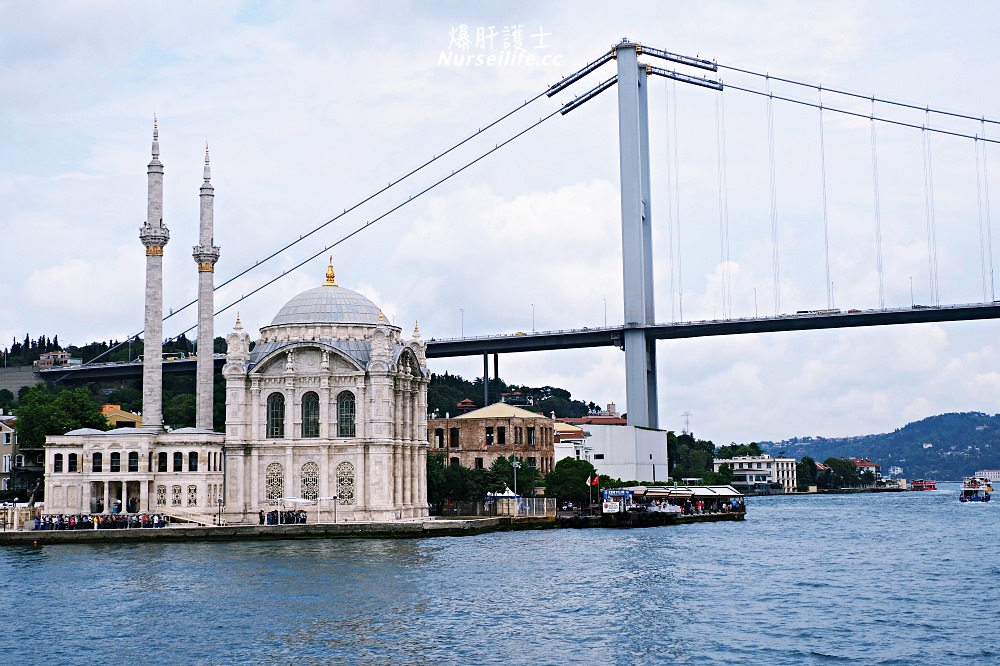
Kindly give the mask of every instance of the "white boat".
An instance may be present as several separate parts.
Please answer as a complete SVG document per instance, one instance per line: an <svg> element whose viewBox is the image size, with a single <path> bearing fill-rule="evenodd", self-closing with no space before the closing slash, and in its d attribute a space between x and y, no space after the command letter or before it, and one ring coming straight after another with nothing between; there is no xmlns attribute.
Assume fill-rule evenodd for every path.
<svg viewBox="0 0 1000 666"><path fill-rule="evenodd" d="M962 502L986 502L990 501L993 490L991 483L987 478L971 476L965 478L962 487L959 499Z"/></svg>

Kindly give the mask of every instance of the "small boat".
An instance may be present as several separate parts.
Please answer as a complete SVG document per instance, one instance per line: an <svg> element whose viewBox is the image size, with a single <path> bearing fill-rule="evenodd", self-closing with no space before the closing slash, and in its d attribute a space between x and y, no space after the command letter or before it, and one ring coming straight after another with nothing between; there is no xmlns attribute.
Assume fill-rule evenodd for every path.
<svg viewBox="0 0 1000 666"><path fill-rule="evenodd" d="M987 502L991 500L992 486L988 479L981 477L965 477L959 499L962 502Z"/></svg>
<svg viewBox="0 0 1000 666"><path fill-rule="evenodd" d="M936 481L932 481L920 479L917 479L910 482L910 490L917 490L921 491L926 490L937 490L936 485Z"/></svg>

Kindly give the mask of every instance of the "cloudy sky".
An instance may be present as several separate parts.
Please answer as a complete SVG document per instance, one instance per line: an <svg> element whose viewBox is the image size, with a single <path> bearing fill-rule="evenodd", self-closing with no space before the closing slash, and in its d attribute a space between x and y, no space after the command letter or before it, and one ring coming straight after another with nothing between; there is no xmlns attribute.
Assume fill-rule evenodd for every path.
<svg viewBox="0 0 1000 666"><path fill-rule="evenodd" d="M165 177L165 309L178 309L193 298L201 168L206 140L211 146L220 283L341 213L600 56L624 37L669 51L718 61L725 84L816 103L818 91L737 72L733 68L989 119L1000 118L994 27L1000 22L997 3L871 2L630 2L433 2L168 2L0 2L0 212L4 275L0 314L0 344L45 334L73 344L124 338L141 330L144 252L137 235L144 218L152 116L158 116ZM986 196L1000 193L1000 150L976 142L877 123L879 234L876 230L870 121L774 100L770 139L766 98L730 88L724 94L656 78L649 89L657 321L746 317L829 307L866 309L932 303L966 303L994 299ZM266 324L289 297L321 283L330 254L341 285L365 293L407 334L418 321L423 336L439 338L618 324L623 315L616 93L608 92L565 116L557 115L421 197L419 193L614 73L610 65L553 99L543 98L216 293L219 309L287 270L285 278L216 317L216 334L226 334L238 313L251 332ZM805 435L839 436L888 431L929 415L951 411L999 411L998 323L972 322L660 342L660 427L682 429L687 411L694 434L720 444ZM623 353L604 349L501 356L501 374L508 382L567 387L576 398L625 408ZM984 124L878 103L878 116L982 137ZM433 361L432 370L475 376L483 363L475 358ZM870 115L873 104L826 91L823 104ZM165 334L174 335L194 324L193 307L166 321ZM327 252L325 248L402 203L399 209ZM775 289L773 229L776 220L779 287ZM933 244L928 242L928 209L933 210ZM769 154L774 149L773 216Z"/></svg>

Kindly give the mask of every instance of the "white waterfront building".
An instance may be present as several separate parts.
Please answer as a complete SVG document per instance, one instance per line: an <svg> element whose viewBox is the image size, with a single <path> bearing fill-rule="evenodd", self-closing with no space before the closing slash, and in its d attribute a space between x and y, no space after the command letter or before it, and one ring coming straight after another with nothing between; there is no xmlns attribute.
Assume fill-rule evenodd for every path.
<svg viewBox="0 0 1000 666"><path fill-rule="evenodd" d="M310 520L392 521L428 516L426 477L427 435L426 418L427 384L426 345L415 326L411 340L403 340L400 328L387 323L379 308L363 295L337 285L331 261L324 283L291 299L261 331L253 350L237 316L235 330L227 336L225 434L211 430L212 379L203 360L212 338L212 274L220 252L213 239L213 198L206 148L199 242L193 253L199 275L199 368L197 374L197 427L167 431L162 424L162 367L159 353L144 354L143 427L103 431L83 429L47 438L45 445L45 514L162 513L207 524L220 515L229 523L257 523L259 512L310 505ZM162 338L162 255L170 235L162 219L163 164L159 161L158 130L154 122L153 158L149 165L147 219L139 234L146 251L145 329L147 341Z"/></svg>
<svg viewBox="0 0 1000 666"><path fill-rule="evenodd" d="M762 484L780 484L784 493L792 493L796 491L797 485L797 461L792 458L774 458L767 454L759 456L739 456L729 459L715 459L713 466L713 471L718 473L722 465L729 464L733 471L733 479L731 485L742 492L752 491L755 485Z"/></svg>

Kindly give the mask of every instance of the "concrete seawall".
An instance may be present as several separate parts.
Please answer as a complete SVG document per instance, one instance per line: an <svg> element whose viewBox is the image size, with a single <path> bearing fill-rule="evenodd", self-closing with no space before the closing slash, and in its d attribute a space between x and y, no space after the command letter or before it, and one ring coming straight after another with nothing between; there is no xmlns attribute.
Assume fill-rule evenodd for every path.
<svg viewBox="0 0 1000 666"><path fill-rule="evenodd" d="M18 531L0 532L0 545L29 545L89 543L216 541L326 538L419 538L437 536L465 536L507 529L509 521L498 517L460 520L431 520L407 522L376 523L302 524L263 526L254 525L244 526L196 527L173 526L164 528L94 530L90 529L74 530Z"/></svg>

